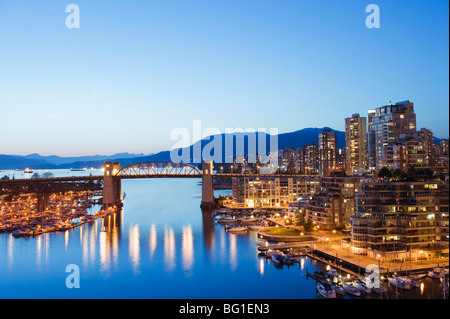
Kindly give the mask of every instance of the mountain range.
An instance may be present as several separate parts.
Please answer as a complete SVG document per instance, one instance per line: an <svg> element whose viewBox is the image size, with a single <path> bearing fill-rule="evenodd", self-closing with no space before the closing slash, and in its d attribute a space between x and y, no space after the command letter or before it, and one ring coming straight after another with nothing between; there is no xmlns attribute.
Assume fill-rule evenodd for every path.
<svg viewBox="0 0 450 319"><path fill-rule="evenodd" d="M55 155L49 156L42 156L36 153L24 156L16 155L4 155L0 154L0 169L22 169L26 168L37 169L63 169L91 167L96 168L102 168L105 161L111 161L120 162L122 167L141 162L166 161L171 161L171 155L171 151L167 150L154 154L143 155L145 154L119 153L109 156L103 155L72 157L60 157ZM231 148L233 151L232 156L243 155L248 155L248 140L254 137L258 148L258 141L265 141L268 150L272 136L266 133L258 132L254 133L227 133L207 137L185 148L176 150L173 154L188 154L190 162L201 163L203 158L199 150L203 151L206 145L210 152L212 147L214 151L210 156L217 155L224 164L226 155L232 155L226 153L226 144L232 137L235 146L237 138L241 138L244 143L244 153L236 151L236 147ZM332 129L324 126L324 128L308 128L288 133L278 134L278 145L277 149L292 148L297 148L314 143L318 143L318 134L322 132L325 128L336 133L337 147L341 148L345 147L345 132ZM441 139L435 138L435 143L439 143ZM195 155L200 154L200 158Z"/></svg>

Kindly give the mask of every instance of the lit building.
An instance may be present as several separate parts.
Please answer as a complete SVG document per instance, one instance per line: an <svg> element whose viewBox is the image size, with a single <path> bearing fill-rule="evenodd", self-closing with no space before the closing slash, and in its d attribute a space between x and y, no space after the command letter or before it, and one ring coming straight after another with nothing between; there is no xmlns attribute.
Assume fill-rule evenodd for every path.
<svg viewBox="0 0 450 319"><path fill-rule="evenodd" d="M370 170L379 169L387 166L386 147L391 144L395 144L408 137L416 132L416 115L414 112L414 104L408 101L405 101L394 104L390 103L389 105L377 108L373 111L369 111L368 118L368 128L367 141L369 168Z"/></svg>
<svg viewBox="0 0 450 319"><path fill-rule="evenodd" d="M314 222L320 229L329 230L334 229L337 227L342 228L350 225L350 217L355 211L355 195L358 191L361 178L360 177L338 176L322 176L320 179L320 189L312 198L309 202L306 208L306 218Z"/></svg>
<svg viewBox="0 0 450 319"><path fill-rule="evenodd" d="M297 149L288 148L280 150L280 154L279 159L279 163L282 168L282 172L293 173L297 173L299 170L297 163L298 165L298 153Z"/></svg>
<svg viewBox="0 0 450 319"><path fill-rule="evenodd" d="M360 117L359 114L353 114L352 117L345 119L345 123L346 159L346 172L348 175L364 173L367 169L367 140L366 123L367 119L364 117Z"/></svg>
<svg viewBox="0 0 450 319"><path fill-rule="evenodd" d="M445 139L441 141L440 141L439 145L440 147L440 151L441 155L449 157L449 139Z"/></svg>
<svg viewBox="0 0 450 319"><path fill-rule="evenodd" d="M313 143L309 145L304 145L302 148L298 149L298 158L297 160L299 171L306 175L318 175L319 173L318 147L316 143Z"/></svg>
<svg viewBox="0 0 450 319"><path fill-rule="evenodd" d="M319 169L319 174L326 176L330 175L330 173L336 169L336 153L337 149L336 144L336 133L332 133L329 129L325 129L322 133L319 133L318 138L318 147Z"/></svg>
<svg viewBox="0 0 450 319"><path fill-rule="evenodd" d="M384 147L384 166L390 169L396 169L405 170L411 167L419 168L432 167L434 164L434 137L432 132L427 129L423 128L407 138L401 140L397 143L392 143Z"/></svg>
<svg viewBox="0 0 450 319"><path fill-rule="evenodd" d="M312 196L317 190L320 182L315 178L305 177L296 178L290 177L233 177L232 182L233 198L232 202L234 207L249 208L287 208L290 203L297 202L299 198L308 197Z"/></svg>
<svg viewBox="0 0 450 319"><path fill-rule="evenodd" d="M352 224L351 229L351 235L352 249L355 254L367 255L373 257L380 255L384 259L403 258L405 252L409 255L417 256L418 251L448 246L448 229L449 195L448 188L442 181L394 182L368 180L361 183L360 191L356 198L356 212L351 217Z"/></svg>

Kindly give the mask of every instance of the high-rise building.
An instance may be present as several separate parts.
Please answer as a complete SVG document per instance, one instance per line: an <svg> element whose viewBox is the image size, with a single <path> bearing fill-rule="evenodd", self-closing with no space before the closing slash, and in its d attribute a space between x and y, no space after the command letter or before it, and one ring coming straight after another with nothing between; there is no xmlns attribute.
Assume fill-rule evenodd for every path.
<svg viewBox="0 0 450 319"><path fill-rule="evenodd" d="M406 139L416 132L416 115L414 112L414 105L409 101L405 101L403 102L399 102L394 105L391 103L388 105L377 108L373 111L369 111L368 122L368 151L369 169L380 169L386 166L387 159L386 157L387 145L399 143L402 139Z"/></svg>
<svg viewBox="0 0 450 319"><path fill-rule="evenodd" d="M402 139L397 143L391 143L384 148L384 166L392 170L398 169L405 170L410 167L421 168L428 168L433 166L435 162L434 159L434 136L431 130L423 128L422 129L411 135L408 138Z"/></svg>
<svg viewBox="0 0 450 319"><path fill-rule="evenodd" d="M367 140L366 123L367 119L364 117L360 117L359 114L353 114L352 117L345 119L345 130L346 152L346 173L349 175L357 173L361 173L367 170Z"/></svg>
<svg viewBox="0 0 450 319"><path fill-rule="evenodd" d="M440 151L441 155L446 156L450 155L449 154L449 139L445 139L441 141L440 141L439 145L440 147Z"/></svg>
<svg viewBox="0 0 450 319"><path fill-rule="evenodd" d="M313 143L309 145L305 145L301 148L297 149L297 162L298 172L308 175L318 175L319 173L318 147L316 143Z"/></svg>
<svg viewBox="0 0 450 319"><path fill-rule="evenodd" d="M319 174L325 176L329 176L331 172L336 169L336 159L337 153L336 155L337 150L336 143L336 133L332 132L328 129L326 129L321 133L319 133L318 138L318 144L319 166Z"/></svg>

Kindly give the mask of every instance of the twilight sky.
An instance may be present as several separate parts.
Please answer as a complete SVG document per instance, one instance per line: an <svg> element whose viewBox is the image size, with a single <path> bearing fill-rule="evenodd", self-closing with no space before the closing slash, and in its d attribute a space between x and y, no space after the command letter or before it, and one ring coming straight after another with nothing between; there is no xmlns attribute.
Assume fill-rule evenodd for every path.
<svg viewBox="0 0 450 319"><path fill-rule="evenodd" d="M212 126L224 132L226 128L276 128L281 133L312 127L327 126L344 131L344 118L356 113L366 116L368 110L393 102L407 100L414 101L418 127L430 128L438 138L449 137L449 0L314 0L129 0L125 1L83 0L0 0L0 154L31 154L70 156L80 155L111 154L120 152L149 153L169 149L177 142L169 140L171 131L183 127L193 132L193 120L201 120L203 130ZM367 4L376 3L380 7L381 28L369 29L365 26ZM66 28L66 6L73 3L80 7L80 29Z"/></svg>

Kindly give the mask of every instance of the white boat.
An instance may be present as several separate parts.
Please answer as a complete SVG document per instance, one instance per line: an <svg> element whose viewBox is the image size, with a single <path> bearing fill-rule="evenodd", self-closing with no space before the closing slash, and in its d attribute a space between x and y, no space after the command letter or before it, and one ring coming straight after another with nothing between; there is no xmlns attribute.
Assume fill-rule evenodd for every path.
<svg viewBox="0 0 450 319"><path fill-rule="evenodd" d="M323 297L328 299L332 299L336 298L336 292L330 284L326 282L322 282L318 281L316 285L316 288L319 294Z"/></svg>
<svg viewBox="0 0 450 319"><path fill-rule="evenodd" d="M345 295L345 290L341 286L333 284L332 287L335 291L337 296L338 295Z"/></svg>
<svg viewBox="0 0 450 319"><path fill-rule="evenodd" d="M354 286L360 291L364 293L370 294L372 291L372 289L368 287L365 283L359 280L354 280L353 283Z"/></svg>
<svg viewBox="0 0 450 319"><path fill-rule="evenodd" d="M415 275L409 275L408 277L415 280L419 280L427 276L427 274L417 274Z"/></svg>
<svg viewBox="0 0 450 319"><path fill-rule="evenodd" d="M381 281L377 281L373 280L368 276L362 279L362 282L375 293L386 293L387 291L387 289Z"/></svg>
<svg viewBox="0 0 450 319"><path fill-rule="evenodd" d="M420 285L419 281L407 276L400 276L397 278L399 278L404 281L408 283L413 287L419 287Z"/></svg>
<svg viewBox="0 0 450 319"><path fill-rule="evenodd" d="M277 254L282 255L282 252L278 250L272 250L270 249L266 251L266 257L270 258L275 255Z"/></svg>
<svg viewBox="0 0 450 319"><path fill-rule="evenodd" d="M388 277L388 280L390 284L401 289L403 289L407 290L411 289L411 285L407 282L396 276L392 278L390 277Z"/></svg>
<svg viewBox="0 0 450 319"><path fill-rule="evenodd" d="M361 292L354 286L352 282L344 282L343 284L343 288L345 292L351 295L359 297L360 295L361 297Z"/></svg>
<svg viewBox="0 0 450 319"><path fill-rule="evenodd" d="M439 278L443 276L443 270L440 268L434 268L434 270L428 272L428 276L432 278ZM449 270L447 269L445 269L445 275L448 276L449 274Z"/></svg>
<svg viewBox="0 0 450 319"><path fill-rule="evenodd" d="M236 222L236 220L235 219L227 218L219 218L217 222L221 224L228 224Z"/></svg>
<svg viewBox="0 0 450 319"><path fill-rule="evenodd" d="M286 254L288 255L283 255L283 262L287 265L293 265L295 261L294 257L291 257L293 256Z"/></svg>
<svg viewBox="0 0 450 319"><path fill-rule="evenodd" d="M241 232L245 232L249 229L246 227L240 227L236 226L232 226L227 228L227 231L233 233Z"/></svg>
<svg viewBox="0 0 450 319"><path fill-rule="evenodd" d="M242 223L244 224L248 224L246 225L255 223L259 220L255 218L244 218L243 220L242 218Z"/></svg>
<svg viewBox="0 0 450 319"><path fill-rule="evenodd" d="M274 263L278 265L282 265L283 263L283 256L280 254L276 254L271 257L271 258Z"/></svg>
<svg viewBox="0 0 450 319"><path fill-rule="evenodd" d="M338 275L338 273L336 269L330 268L327 272L326 274L329 276L333 277L337 277Z"/></svg>

